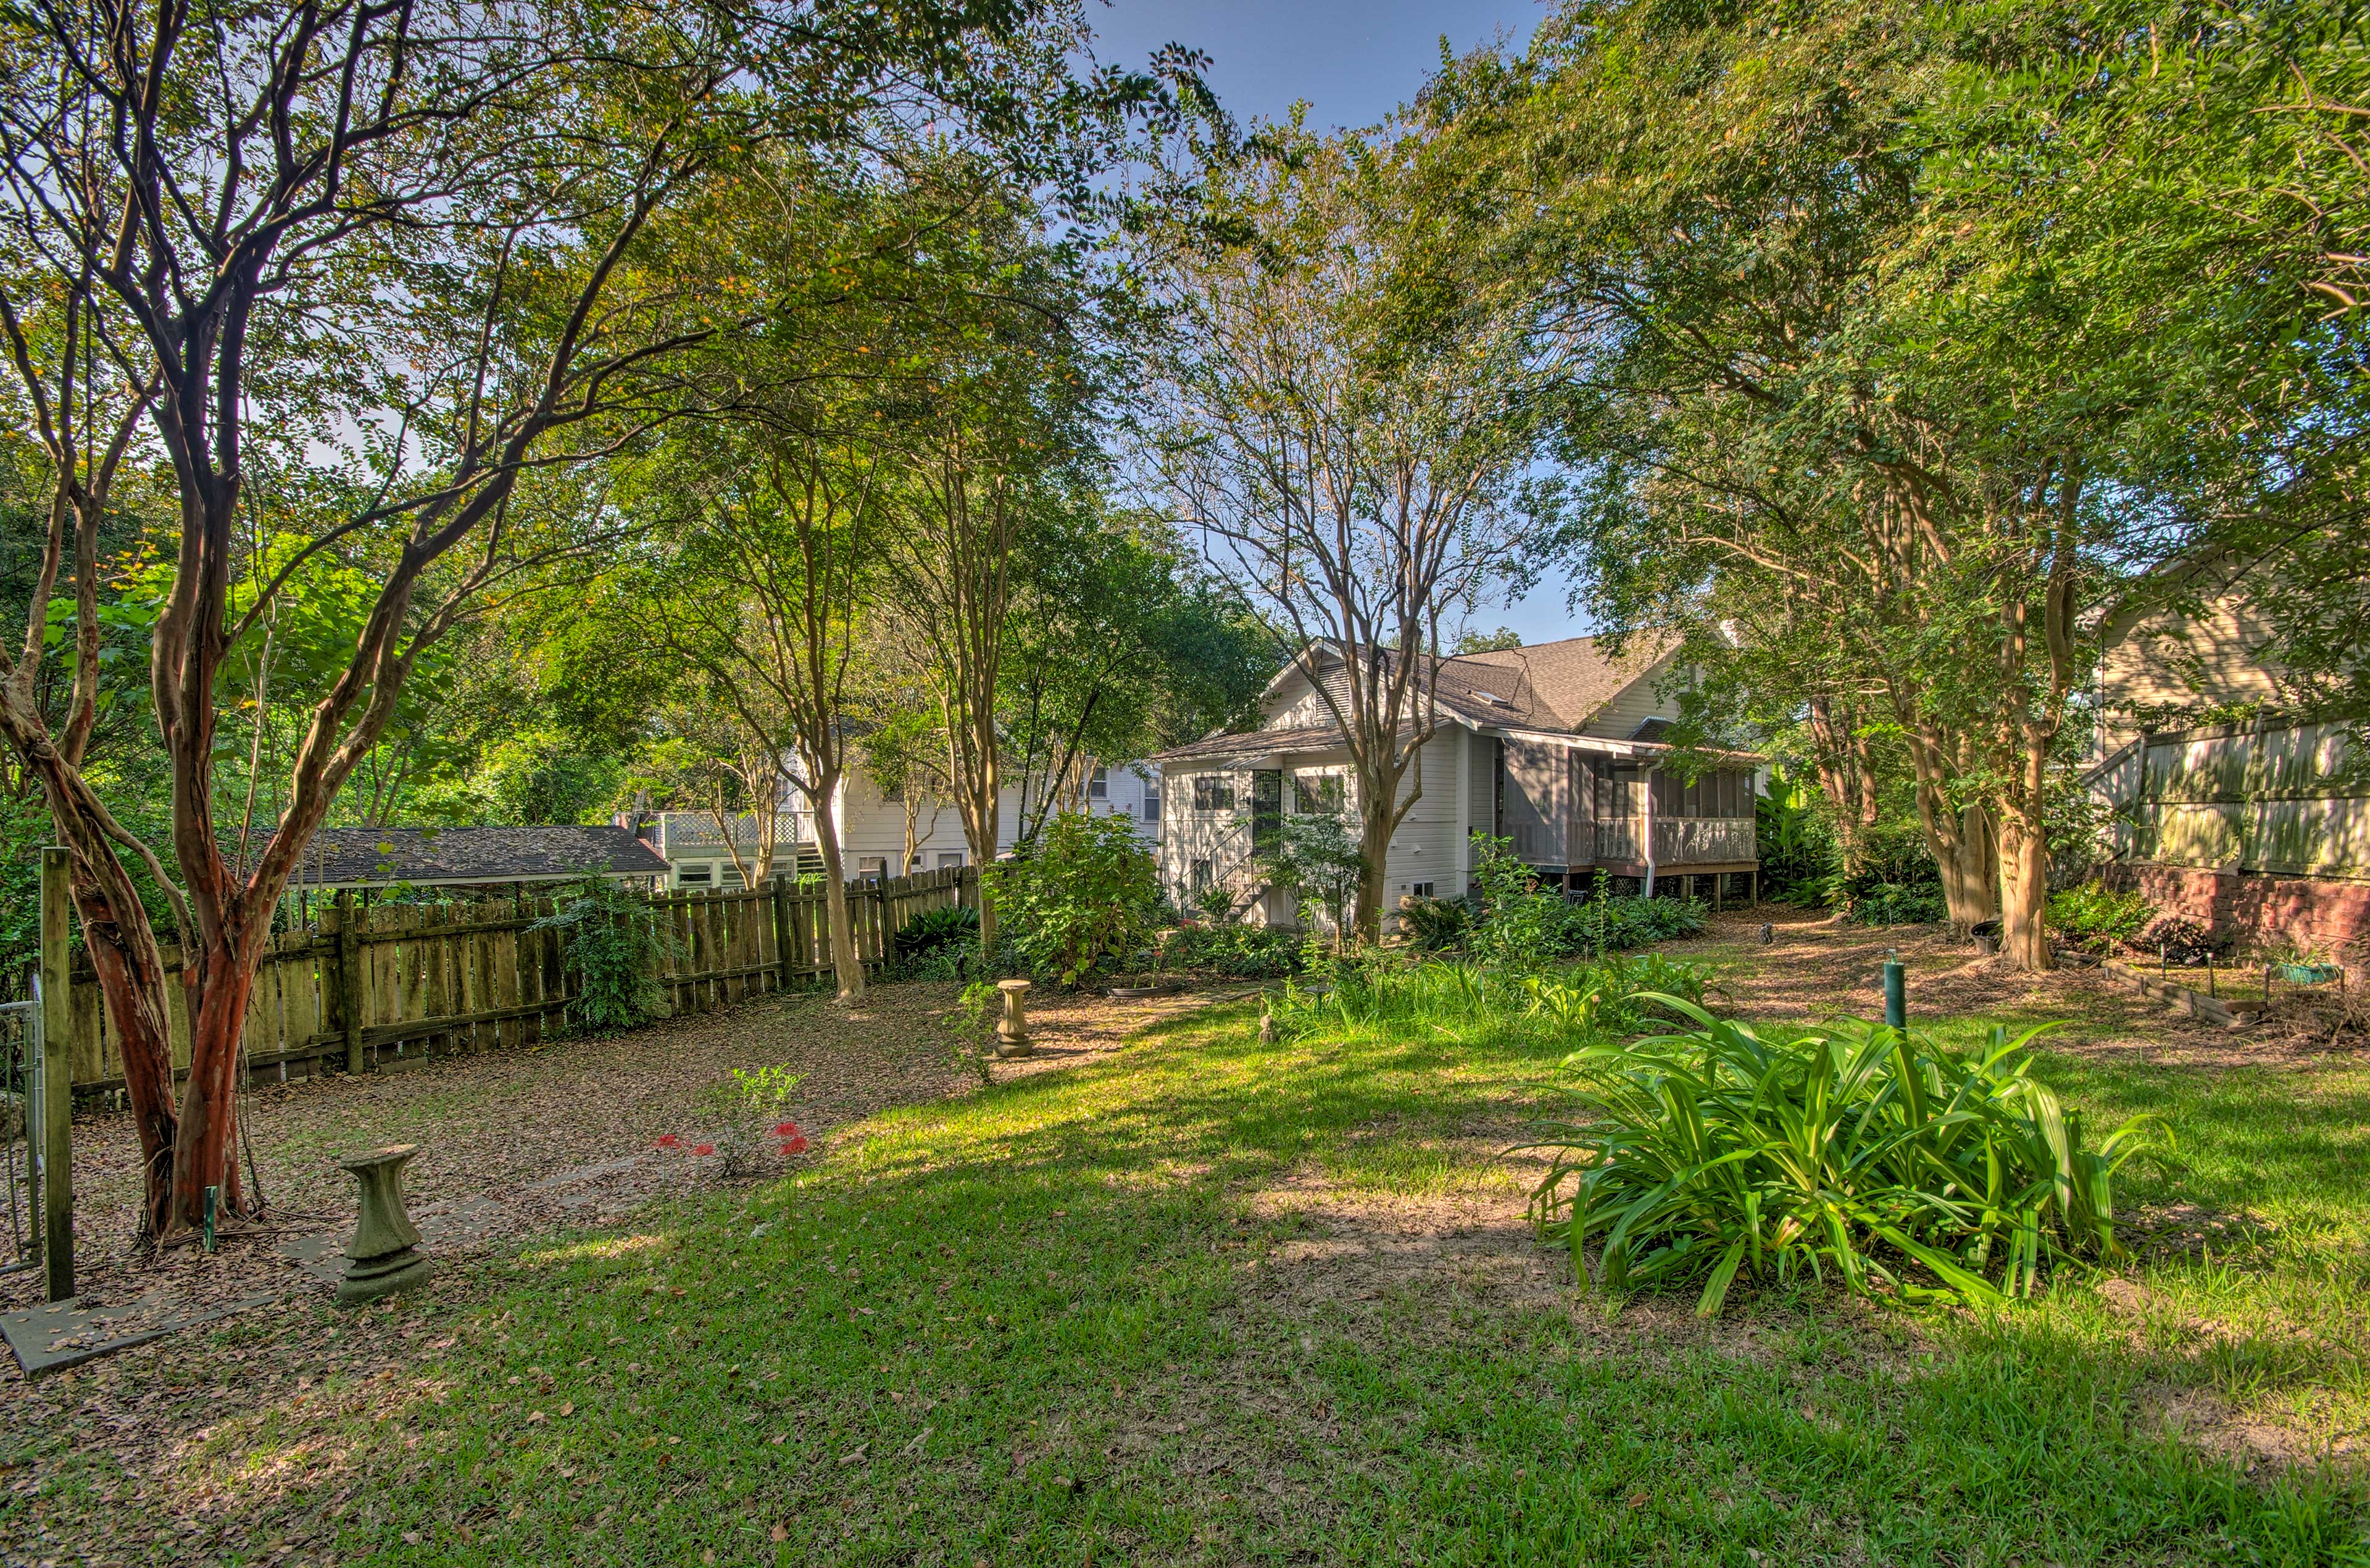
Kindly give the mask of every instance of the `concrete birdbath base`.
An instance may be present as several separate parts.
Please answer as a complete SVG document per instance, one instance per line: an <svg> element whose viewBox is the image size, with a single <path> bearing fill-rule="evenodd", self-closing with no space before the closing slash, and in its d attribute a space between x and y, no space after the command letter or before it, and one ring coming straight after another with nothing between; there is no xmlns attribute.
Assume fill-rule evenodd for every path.
<svg viewBox="0 0 2370 1568"><path fill-rule="evenodd" d="M404 1145L378 1150L340 1162L341 1168L355 1175L361 1188L361 1212L355 1233L344 1251L350 1261L335 1294L341 1304L359 1304L426 1284L433 1269L430 1260L416 1250L421 1234L406 1211L401 1190L401 1171L420 1151L417 1146Z"/></svg>

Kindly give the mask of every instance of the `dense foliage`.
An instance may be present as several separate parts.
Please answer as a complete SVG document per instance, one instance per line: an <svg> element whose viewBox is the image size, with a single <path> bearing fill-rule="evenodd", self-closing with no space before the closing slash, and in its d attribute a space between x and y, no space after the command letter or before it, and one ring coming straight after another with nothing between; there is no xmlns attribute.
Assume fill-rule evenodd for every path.
<svg viewBox="0 0 2370 1568"><path fill-rule="evenodd" d="M1534 1195L1534 1212L1547 1234L1568 1244L1584 1276L1612 1294L1702 1282L1697 1310L1716 1314L1737 1278L1835 1277L1859 1293L1978 1304L2034 1292L2046 1265L2064 1257L2118 1258L2111 1178L2129 1160L2167 1147L2158 1124L2138 1117L2092 1143L2079 1116L2030 1073L2029 1033L2011 1040L1999 1029L1980 1057L1959 1058L1919 1036L1866 1024L1789 1040L1764 1040L1752 1028L1674 1001L1695 1027L1620 1047L1594 1046L1574 1054L1573 1117L1547 1127L1538 1145L1555 1158Z"/></svg>
<svg viewBox="0 0 2370 1568"><path fill-rule="evenodd" d="M566 966L577 990L568 1007L569 1022L579 1032L598 1035L631 1028L665 1014L671 1002L657 977L674 953L673 939L653 917L650 899L607 878L589 876L571 886L553 913L537 921L534 929L559 931L565 939Z"/></svg>
<svg viewBox="0 0 2370 1568"><path fill-rule="evenodd" d="M2094 879L2054 897L2050 906L2051 924L2066 941L2085 951L2100 954L2111 952L2135 941L2155 917L2155 910L2146 898L2136 891L2115 893Z"/></svg>
<svg viewBox="0 0 2370 1568"><path fill-rule="evenodd" d="M977 909L959 904L926 910L904 922L892 937L892 957L902 972L912 973L926 970L938 979L937 969L947 967L949 960L975 954L979 924Z"/></svg>
<svg viewBox="0 0 2370 1568"><path fill-rule="evenodd" d="M1132 954L1142 944L1159 902L1156 862L1127 818L1087 812L1056 813L1038 838L1009 859L992 864L984 873L984 883L1008 923L1005 933L1019 963L1030 974L1052 975L1073 986L1109 959Z"/></svg>

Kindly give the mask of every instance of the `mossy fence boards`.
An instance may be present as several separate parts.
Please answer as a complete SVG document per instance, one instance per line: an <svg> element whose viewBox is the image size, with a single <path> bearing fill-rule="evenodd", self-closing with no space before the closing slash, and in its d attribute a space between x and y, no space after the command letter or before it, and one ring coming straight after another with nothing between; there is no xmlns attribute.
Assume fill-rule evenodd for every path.
<svg viewBox="0 0 2370 1568"><path fill-rule="evenodd" d="M561 1033L574 990L564 930L535 928L556 909L552 898L525 898L474 904L393 905L326 911L320 931L282 934L259 967L242 1041L251 1082L282 1081L348 1067L394 1068L446 1055L516 1048ZM785 884L748 890L662 894L649 899L650 917L671 934L673 951L657 975L678 1013L698 1012L756 994L809 984L834 967L826 901L822 890L793 890ZM964 866L848 885L856 949L870 971L885 966L894 933L927 910L976 901L976 870ZM91 970L78 964L73 979L73 1082L78 1090L121 1086L121 1058ZM168 1018L177 1070L189 1064L189 1026L183 992L168 983ZM180 972L177 948L164 950L168 977Z"/></svg>

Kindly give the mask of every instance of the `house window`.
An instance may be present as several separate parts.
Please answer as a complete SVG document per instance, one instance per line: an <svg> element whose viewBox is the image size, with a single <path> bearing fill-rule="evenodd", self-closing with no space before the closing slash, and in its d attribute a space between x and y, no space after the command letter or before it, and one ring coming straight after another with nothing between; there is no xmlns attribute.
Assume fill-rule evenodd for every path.
<svg viewBox="0 0 2370 1568"><path fill-rule="evenodd" d="M683 887L708 887L713 883L712 866L707 864L681 865L677 870L677 885Z"/></svg>
<svg viewBox="0 0 2370 1568"><path fill-rule="evenodd" d="M940 870L961 867L965 863L965 853L960 850L949 852L938 852L937 857L937 868Z"/></svg>
<svg viewBox="0 0 2370 1568"><path fill-rule="evenodd" d="M885 876L887 863L886 856L859 856L856 864L858 879L878 879Z"/></svg>
<svg viewBox="0 0 2370 1568"><path fill-rule="evenodd" d="M1197 892L1210 886L1213 880L1213 862L1207 859L1198 859L1191 862L1190 876L1191 889Z"/></svg>
<svg viewBox="0 0 2370 1568"><path fill-rule="evenodd" d="M1236 803L1232 777L1216 773L1202 773L1193 776L1193 808L1198 812L1212 812L1233 809Z"/></svg>
<svg viewBox="0 0 2370 1568"><path fill-rule="evenodd" d="M1295 812L1304 815L1322 814L1338 815L1343 811L1345 804L1345 782L1340 774L1295 775L1294 782Z"/></svg>
<svg viewBox="0 0 2370 1568"><path fill-rule="evenodd" d="M1142 812L1143 820L1156 823L1160 819L1161 795L1157 783L1147 785L1143 800Z"/></svg>
<svg viewBox="0 0 2370 1568"><path fill-rule="evenodd" d="M741 871L736 865L729 863L719 863L717 878L718 884L724 887L741 887L744 885Z"/></svg>
<svg viewBox="0 0 2370 1568"><path fill-rule="evenodd" d="M1434 883L1428 881L1413 883L1410 891L1413 897L1424 898L1433 898Z"/></svg>
<svg viewBox="0 0 2370 1568"><path fill-rule="evenodd" d="M1089 799L1105 800L1109 798L1109 771L1107 767L1096 767L1089 776L1087 792Z"/></svg>

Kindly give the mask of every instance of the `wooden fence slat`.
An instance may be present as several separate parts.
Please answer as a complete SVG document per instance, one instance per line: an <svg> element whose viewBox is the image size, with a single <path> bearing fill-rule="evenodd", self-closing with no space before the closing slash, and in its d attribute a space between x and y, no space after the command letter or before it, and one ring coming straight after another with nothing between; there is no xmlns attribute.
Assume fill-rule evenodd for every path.
<svg viewBox="0 0 2370 1568"><path fill-rule="evenodd" d="M510 924L491 933L489 944L493 966L494 1006L499 1009L512 1009L519 1006L522 995L519 975L518 933L514 919ZM520 1020L513 1016L502 1020L496 1025L497 1046L506 1050L515 1050L523 1036ZM511 912L515 917L515 904Z"/></svg>

